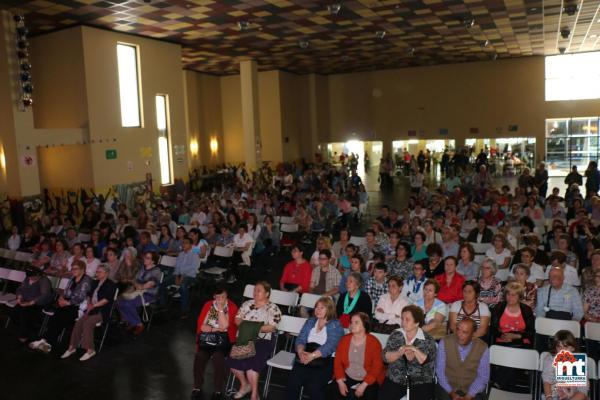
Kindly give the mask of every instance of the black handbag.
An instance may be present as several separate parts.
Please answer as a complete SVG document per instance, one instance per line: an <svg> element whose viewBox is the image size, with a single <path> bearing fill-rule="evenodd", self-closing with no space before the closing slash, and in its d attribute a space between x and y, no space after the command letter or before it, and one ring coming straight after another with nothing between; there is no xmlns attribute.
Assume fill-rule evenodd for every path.
<svg viewBox="0 0 600 400"><path fill-rule="evenodd" d="M545 317L550 319L561 320L571 320L573 315L569 312L563 311L558 311L549 309L550 295L552 287L553 286L549 286L548 295L546 306L547 307L545 308L549 310L545 312Z"/></svg>
<svg viewBox="0 0 600 400"><path fill-rule="evenodd" d="M201 332L197 337L197 343L198 349L210 351L219 350L224 350L230 345L228 335L226 332Z"/></svg>

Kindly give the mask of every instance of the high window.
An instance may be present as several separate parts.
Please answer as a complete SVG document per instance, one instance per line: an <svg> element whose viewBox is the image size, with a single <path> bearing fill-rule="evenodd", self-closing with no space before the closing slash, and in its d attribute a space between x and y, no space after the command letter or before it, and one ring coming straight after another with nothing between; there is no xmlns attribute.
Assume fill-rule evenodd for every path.
<svg viewBox="0 0 600 400"><path fill-rule="evenodd" d="M571 100L592 99L600 98L600 52L590 52L564 55L551 56L545 57L545 101Z"/></svg>
<svg viewBox="0 0 600 400"><path fill-rule="evenodd" d="M141 121L139 80L138 57L138 48L133 45L119 43L117 46L117 53L119 84L121 115L121 122L123 127L141 127Z"/></svg>

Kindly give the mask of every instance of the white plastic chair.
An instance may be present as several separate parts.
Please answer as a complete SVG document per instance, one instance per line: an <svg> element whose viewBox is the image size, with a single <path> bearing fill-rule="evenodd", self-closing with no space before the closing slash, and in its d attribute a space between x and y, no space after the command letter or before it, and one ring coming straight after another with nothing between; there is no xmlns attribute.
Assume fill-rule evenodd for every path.
<svg viewBox="0 0 600 400"><path fill-rule="evenodd" d="M269 301L280 306L288 306L286 307L294 308L298 305L299 295L297 292L289 292L278 290L272 290L270 296Z"/></svg>
<svg viewBox="0 0 600 400"><path fill-rule="evenodd" d="M201 225L198 227L200 231L203 235L207 233L208 231L208 227L204 225Z"/></svg>
<svg viewBox="0 0 600 400"><path fill-rule="evenodd" d="M293 347L289 349L287 345L285 350L280 351L267 361L268 370L266 380L264 385L263 398L267 398L273 368L281 369L291 371L295 361L296 354ZM287 333L293 336L297 336L301 330L307 319L291 316L283 315L278 327L278 332Z"/></svg>
<svg viewBox="0 0 600 400"><path fill-rule="evenodd" d="M159 265L166 267L174 268L176 264L177 258L177 257L170 256L166 255L162 255L159 261Z"/></svg>
<svg viewBox="0 0 600 400"><path fill-rule="evenodd" d="M281 224L280 229L281 232L284 233L294 233L298 232L299 228L298 224Z"/></svg>
<svg viewBox="0 0 600 400"><path fill-rule="evenodd" d="M243 296L245 298L253 298L254 285L248 284L247 284L244 289Z"/></svg>
<svg viewBox="0 0 600 400"><path fill-rule="evenodd" d="M356 245L354 246L362 247L366 245L366 237L355 236L351 236L349 240L349 243Z"/></svg>
<svg viewBox="0 0 600 400"><path fill-rule="evenodd" d="M91 234L79 233L77 237L77 240L82 243L89 242L91 238Z"/></svg>
<svg viewBox="0 0 600 400"><path fill-rule="evenodd" d="M578 321L568 320L560 320L552 319L541 317L537 317L535 321L535 330L536 334L548 336L552 336L560 330L567 330L571 332L575 337L575 338L579 339L581 335L580 329L580 325Z"/></svg>
<svg viewBox="0 0 600 400"><path fill-rule="evenodd" d="M304 307L311 309L315 308L316 303L322 296L314 294L308 293L303 293L301 297L299 306Z"/></svg>
<svg viewBox="0 0 600 400"><path fill-rule="evenodd" d="M64 278L59 281L58 288L62 290L65 290L68 286L70 279L66 278Z"/></svg>
<svg viewBox="0 0 600 400"><path fill-rule="evenodd" d="M539 364L539 355L536 350L514 348L495 345L490 346L490 364L505 367L514 368L532 371L537 371ZM530 382L530 389L531 393L517 393L501 390L493 387L489 393L488 400L530 400L535 390L533 378Z"/></svg>
<svg viewBox="0 0 600 400"><path fill-rule="evenodd" d="M584 326L585 338L591 340L600 342L600 323L598 322L586 322Z"/></svg>
<svg viewBox="0 0 600 400"><path fill-rule="evenodd" d="M505 268L503 269L498 269L497 273L494 276L502 282L506 282L508 279L510 272L509 268Z"/></svg>
<svg viewBox="0 0 600 400"><path fill-rule="evenodd" d="M231 246L224 247L222 246L216 246L213 251L213 255L225 258L231 258L233 254L234 248Z"/></svg>
<svg viewBox="0 0 600 400"><path fill-rule="evenodd" d="M386 348L384 347L386 346L390 335L389 334L385 334L372 332L370 333L377 338L380 343L382 348Z"/></svg>
<svg viewBox="0 0 600 400"><path fill-rule="evenodd" d="M294 224L294 218L292 217L284 216L280 216L279 219L280 224L283 225L287 225Z"/></svg>
<svg viewBox="0 0 600 400"><path fill-rule="evenodd" d="M33 258L33 254L24 252L16 252L14 258L16 261L25 262L31 262Z"/></svg>
<svg viewBox="0 0 600 400"><path fill-rule="evenodd" d="M488 249L492 247L491 243L479 243L471 242L470 244L472 245L474 250L476 254L485 254Z"/></svg>

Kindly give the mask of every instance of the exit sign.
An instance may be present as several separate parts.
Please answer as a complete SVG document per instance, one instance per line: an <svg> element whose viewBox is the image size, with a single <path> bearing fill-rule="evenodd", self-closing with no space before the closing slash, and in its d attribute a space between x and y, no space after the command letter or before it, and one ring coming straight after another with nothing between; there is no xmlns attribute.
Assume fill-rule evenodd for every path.
<svg viewBox="0 0 600 400"><path fill-rule="evenodd" d="M106 150L106 159L110 160L111 159L116 159L117 157L117 150L115 149L108 149L110 150Z"/></svg>

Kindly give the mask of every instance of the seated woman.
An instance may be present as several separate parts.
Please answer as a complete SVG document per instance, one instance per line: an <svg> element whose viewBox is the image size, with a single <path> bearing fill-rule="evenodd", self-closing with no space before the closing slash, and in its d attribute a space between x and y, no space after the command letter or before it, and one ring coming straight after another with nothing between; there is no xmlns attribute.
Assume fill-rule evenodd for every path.
<svg viewBox="0 0 600 400"><path fill-rule="evenodd" d="M427 249L428 259L424 260L425 264L425 276L428 278L433 278L444 273L444 263L442 258L444 253L441 245L436 242L428 245Z"/></svg>
<svg viewBox="0 0 600 400"><path fill-rule="evenodd" d="M80 260L75 260L72 264L71 269L72 275L66 288L63 293L59 296L54 309L54 314L50 319L47 330L40 340L30 343L29 347L32 349L38 349L47 354L51 352L53 343L55 344L62 330L71 326L79 316L80 306L87 298L91 290L94 281L86 274L85 263Z"/></svg>
<svg viewBox="0 0 600 400"><path fill-rule="evenodd" d="M391 334L383 351L383 359L388 365L386 376L378 397L381 400L394 400L404 397L407 392L407 376L411 377L410 385L411 396L418 399L429 400L433 399L434 393L434 373L435 359L437 350L435 340L421 329L425 317L423 311L417 305L409 305L402 310L402 328L395 331Z"/></svg>
<svg viewBox="0 0 600 400"><path fill-rule="evenodd" d="M48 266L45 271L47 274L51 275L62 276L68 273L67 267L67 263L70 256L69 252L66 249L66 243L61 240L57 240L55 246L54 251L50 259Z"/></svg>
<svg viewBox="0 0 600 400"><path fill-rule="evenodd" d="M84 261L86 266L85 271L86 275L93 279L96 277L96 273L97 269L100 264L100 260L94 257L94 252L92 247L87 247L85 250L85 256Z"/></svg>
<svg viewBox="0 0 600 400"><path fill-rule="evenodd" d="M118 285L119 291L122 294L136 290L135 289L133 283L139 271L140 267L139 263L137 259L133 254L132 249L125 249L122 253L122 259L119 266L115 277L115 281Z"/></svg>
<svg viewBox="0 0 600 400"><path fill-rule="evenodd" d="M16 294L16 304L13 310L14 318L18 321L18 340L22 343L26 343L32 335L34 327L33 320L39 316L43 307L49 305L53 299L53 294L51 282L38 268L32 267L25 268L26 278L17 289Z"/></svg>
<svg viewBox="0 0 600 400"><path fill-rule="evenodd" d="M35 252L34 251L33 259L31 263L34 266L41 269L44 269L51 259L52 254L51 247L51 241L47 239L42 241L39 245L39 249Z"/></svg>
<svg viewBox="0 0 600 400"><path fill-rule="evenodd" d="M492 259L496 264L498 269L503 269L508 268L512 257L512 254L508 248L508 242L503 234L498 234L494 235L492 243L494 245L486 251L486 257Z"/></svg>
<svg viewBox="0 0 600 400"><path fill-rule="evenodd" d="M350 257L350 261L351 265L349 270L344 272L340 281L339 288L339 293L344 294L346 291L346 282L350 274L354 273L359 273L362 277L363 285L368 280L370 276L368 272L366 271L366 267L363 258L359 254L355 254Z"/></svg>
<svg viewBox="0 0 600 400"><path fill-rule="evenodd" d="M550 347L550 354L543 359L542 363L542 373L543 393L546 399L573 400L587 400L588 386L558 386L556 380L556 368L554 364L554 357L562 351L567 351L573 353L578 352L579 348L577 340L571 332L566 330L561 330L556 333L552 339L552 343Z"/></svg>
<svg viewBox="0 0 600 400"><path fill-rule="evenodd" d="M109 266L102 264L97 269L97 280L92 288L91 295L88 299L86 311L82 315L75 324L72 331L69 347L61 357L63 360L74 354L79 346L86 350L79 360L86 361L95 356L94 335L95 328L98 323L108 323L110 312L114 299L116 288L116 284L108 279Z"/></svg>
<svg viewBox="0 0 600 400"><path fill-rule="evenodd" d="M424 283L423 298L416 302L415 305L419 306L423 311L425 315L424 322L421 329L436 339L439 339L445 336L447 332L447 326L446 322L448 314L448 306L443 302L437 298L440 286L438 282L434 279L429 279Z"/></svg>
<svg viewBox="0 0 600 400"><path fill-rule="evenodd" d="M425 243L426 237L425 233L420 231L416 231L414 235L414 243L411 248L411 257L414 262L426 259L428 256L426 251L427 247Z"/></svg>
<svg viewBox="0 0 600 400"><path fill-rule="evenodd" d="M344 328L348 328L351 314L358 312L362 312L369 316L372 314L372 303L368 294L360 289L363 284L363 277L357 272L351 272L346 281L346 292L340 296L337 302L336 311L341 324Z"/></svg>
<svg viewBox="0 0 600 400"><path fill-rule="evenodd" d="M135 290L140 292L140 295L132 298L122 298L118 300L117 305L122 317L136 336L143 332L144 326L136 309L141 306L143 300L145 304L152 303L156 300L160 282L163 274L157 266L158 258L158 254L154 252L149 251L144 253L143 262L143 266L138 273L133 283Z"/></svg>
<svg viewBox="0 0 600 400"><path fill-rule="evenodd" d="M391 260L386 263L388 268L388 272L390 276L398 276L406 279L410 276L414 262L410 260L411 254L411 248L409 244L405 242L398 242L398 243L395 249L395 257Z"/></svg>
<svg viewBox="0 0 600 400"><path fill-rule="evenodd" d="M485 303L478 301L480 291L480 287L478 283L474 281L466 281L463 285L463 300L454 302L451 306L449 312L449 330L454 333L458 322L468 317L474 321L477 329L472 336L478 338L485 337L488 332L491 315L489 309Z"/></svg>
<svg viewBox="0 0 600 400"><path fill-rule="evenodd" d="M197 337L196 344L196 353L194 361L194 388L191 395L192 399L203 399L202 391L206 367L212 358L213 372L214 383L212 400L223 400L223 395L226 375L225 358L236 339L237 329L235 318L238 312L238 307L228 298L228 294L225 288L218 286L213 293L213 299L206 302L203 306L198 317L196 333ZM221 336L222 344L218 346L211 346L202 341L202 333L215 333Z"/></svg>
<svg viewBox="0 0 600 400"><path fill-rule="evenodd" d="M528 266L524 264L518 264L513 267L514 281L521 284L524 288L524 292L521 301L532 309L535 315L535 310L537 299L537 287L534 283L530 282L530 270Z"/></svg>
<svg viewBox="0 0 600 400"><path fill-rule="evenodd" d="M440 285L440 290L438 294L438 298L445 303L449 304L462 299L462 287L465 280L463 276L456 272L457 260L455 256L449 256L444 259L444 273L436 276L435 278Z"/></svg>
<svg viewBox="0 0 600 400"><path fill-rule="evenodd" d="M297 357L287 383L287 397L291 399L298 399L302 387L311 400L325 399L326 386L333 372L333 359L332 355L336 350L338 344L344 333L342 326L336 318L335 305L332 299L328 297L322 297L315 303L314 317L307 320L303 326L295 342Z"/></svg>
<svg viewBox="0 0 600 400"><path fill-rule="evenodd" d="M480 301L484 303L490 308L492 308L502 300L502 283L495 275L498 270L494 261L486 258L482 263L479 281L481 292L479 298Z"/></svg>
<svg viewBox="0 0 600 400"><path fill-rule="evenodd" d="M263 323L258 334L258 338L254 341L255 345L256 353L254 357L243 359L234 359L230 357L225 360L226 366L230 368L235 377L240 381L240 390L234 395L234 399L241 399L251 392L251 400L255 400L259 399L258 392L258 381L260 372L265 368L267 360L271 357L276 341L272 338L272 333L276 331L278 325L282 315L278 306L270 302L269 298L271 293L271 288L270 284L264 281L260 281L255 284L253 295L253 299L243 303L238 312L235 318L235 324L239 327L244 321L257 322Z"/></svg>
<svg viewBox="0 0 600 400"><path fill-rule="evenodd" d="M178 250L176 242L174 238L168 225L160 225L160 234L158 242L158 246L160 254L176 255Z"/></svg>
<svg viewBox="0 0 600 400"><path fill-rule="evenodd" d="M583 307L585 315L585 320L589 322L600 322L600 271L596 271L594 277L594 285L588 285L583 294Z"/></svg>
<svg viewBox="0 0 600 400"><path fill-rule="evenodd" d="M304 259L303 254L304 250L301 245L294 245L291 250L292 260L284 266L282 275L280 279L280 289L283 291L292 291L300 293L306 293L310 291L310 284L312 272L312 269L308 261Z"/></svg>
<svg viewBox="0 0 600 400"><path fill-rule="evenodd" d="M521 302L524 292L524 288L520 283L512 282L505 287L505 301L501 302L492 310L491 323L491 327L492 343L500 345L512 347L529 348L533 348L533 339L535 332L534 324L535 320L532 308Z"/></svg>
<svg viewBox="0 0 600 400"><path fill-rule="evenodd" d="M367 400L373 400L377 399L378 390L385 377L385 370L381 355L382 348L378 339L370 333L370 320L368 315L362 312L352 314L350 326L350 333L341 338L335 353L334 364L334 376L335 382L332 382L333 399L342 399L359 398Z"/></svg>
<svg viewBox="0 0 600 400"><path fill-rule="evenodd" d="M388 280L388 292L384 294L380 297L375 310L375 319L378 323L374 324L373 331L388 334L401 326L401 315L403 308L409 305L409 300L402 295L403 281L401 277L395 276L391 276Z"/></svg>
<svg viewBox="0 0 600 400"><path fill-rule="evenodd" d="M457 267L457 272L465 277L466 280L477 280L479 275L479 264L474 261L475 257L475 251L473 247L470 243L463 243L459 249L459 259Z"/></svg>

